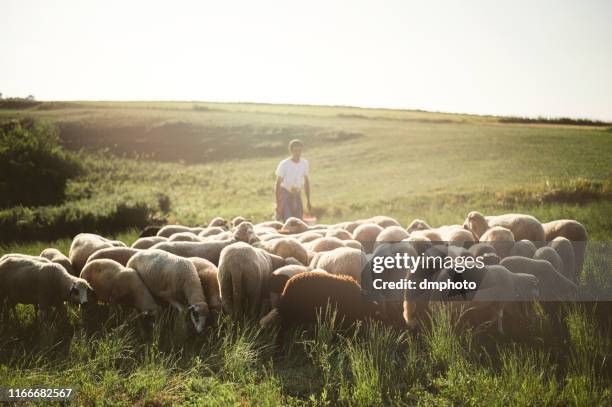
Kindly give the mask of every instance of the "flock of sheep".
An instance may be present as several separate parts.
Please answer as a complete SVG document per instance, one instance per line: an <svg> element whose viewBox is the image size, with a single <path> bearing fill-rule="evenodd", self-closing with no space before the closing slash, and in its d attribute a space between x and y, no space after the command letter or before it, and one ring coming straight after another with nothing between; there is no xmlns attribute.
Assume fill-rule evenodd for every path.
<svg viewBox="0 0 612 407"><path fill-rule="evenodd" d="M241 216L229 221L217 217L204 227L173 225L146 228L130 248L123 242L88 233L79 234L73 239L68 256L53 248L46 249L38 256L7 254L0 258L0 305L3 318L7 318L17 303L34 304L41 314L53 308L65 314L65 301L96 309L104 303L136 310L140 316L154 316L164 307L172 307L190 319L198 334L220 314L224 313L235 319L243 317L255 318L264 326L280 323L282 327L315 321L318 310L330 303L335 306L339 315L350 321L369 317L416 327L427 312L428 303L424 298L414 299L407 293L397 305L365 295L361 286L364 267L376 253L383 253L391 247L414 256L465 253L485 258L485 283L491 288L505 290L523 286L532 288L533 296L520 297L537 300L544 293L547 300L562 300L575 291L582 268L588 235L584 227L575 220L560 220L542 224L532 216L520 214L485 216L477 212L470 212L463 225L432 227L417 218L405 228L394 218L382 216L330 225L308 225L299 219L291 218L284 223L273 221L254 224ZM501 330L504 302L480 302L476 307L485 308ZM447 275L451 270L433 270L438 276ZM408 278L419 278L418 272Z"/></svg>

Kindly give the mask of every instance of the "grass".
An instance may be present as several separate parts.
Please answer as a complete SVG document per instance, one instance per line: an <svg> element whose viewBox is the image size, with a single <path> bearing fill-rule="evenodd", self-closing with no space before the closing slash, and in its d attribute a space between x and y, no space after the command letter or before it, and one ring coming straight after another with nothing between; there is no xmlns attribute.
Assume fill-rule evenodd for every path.
<svg viewBox="0 0 612 407"><path fill-rule="evenodd" d="M557 121L506 123L492 117L379 109L251 104L132 102L41 103L24 109L0 109L0 118L31 116L52 121L59 127L63 144L78 154L86 172L67 183L65 202L44 210L67 207L95 213L124 201L144 202L152 208L160 207L160 196L167 196L166 221L197 225L217 216L232 217L240 214L258 221L271 219L274 170L290 137L301 137L306 143L305 155L311 162L314 212L322 223L382 214L396 217L403 225L418 217L435 225L460 223L471 209L487 213L526 212L544 221L565 218L577 219L587 227L591 240L606 246L612 237L612 201L610 196L612 139L610 132L595 126ZM130 319L107 322L100 332L86 332L77 309L70 309L70 330L53 321L38 326L30 306L20 306L17 315L0 328L0 383L4 385L77 385L79 405L414 405L611 405L610 357L612 352L609 304L568 304L559 323L537 307L506 336L493 335L488 329L458 327L446 310L434 307L431 320L417 336L370 321L346 328L328 311L313 328L292 330L279 341L276 332L262 331L254 321L222 321L199 338L188 337L181 322L170 329L160 320L152 339L145 339ZM581 286L609 290L610 257L587 255ZM54 240L5 239L0 251L35 254L52 245L67 253L70 235ZM139 230L108 231L114 237L131 244Z"/></svg>

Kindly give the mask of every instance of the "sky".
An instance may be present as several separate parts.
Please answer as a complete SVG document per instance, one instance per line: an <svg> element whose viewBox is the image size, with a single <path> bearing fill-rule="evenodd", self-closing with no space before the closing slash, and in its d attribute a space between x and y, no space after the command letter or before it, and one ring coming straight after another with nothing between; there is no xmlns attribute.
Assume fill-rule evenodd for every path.
<svg viewBox="0 0 612 407"><path fill-rule="evenodd" d="M192 100L335 105L416 109L483 114L588 118L612 121L612 0L413 1L409 0L336 1L332 0L284 1L188 1L0 0L0 91L5 97L34 95L39 100Z"/></svg>

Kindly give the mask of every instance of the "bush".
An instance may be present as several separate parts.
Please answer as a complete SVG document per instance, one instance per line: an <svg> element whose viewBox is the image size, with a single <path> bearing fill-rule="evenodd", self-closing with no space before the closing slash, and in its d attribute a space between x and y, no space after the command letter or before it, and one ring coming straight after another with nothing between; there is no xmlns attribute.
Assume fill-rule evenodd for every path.
<svg viewBox="0 0 612 407"><path fill-rule="evenodd" d="M81 170L81 166L74 155L66 151L60 146L57 128L48 123L31 119L22 119L0 123L0 191L0 208L18 205L43 205L63 201L66 183L68 179L79 174Z"/></svg>
<svg viewBox="0 0 612 407"><path fill-rule="evenodd" d="M119 197L110 201L83 201L71 202L58 206L49 206L32 208L20 206L0 211L0 243L6 243L16 241L51 240L67 237L71 237L82 232L88 232L104 234L113 234L132 227L141 228L154 221L153 217L157 209L142 201L136 201Z"/></svg>

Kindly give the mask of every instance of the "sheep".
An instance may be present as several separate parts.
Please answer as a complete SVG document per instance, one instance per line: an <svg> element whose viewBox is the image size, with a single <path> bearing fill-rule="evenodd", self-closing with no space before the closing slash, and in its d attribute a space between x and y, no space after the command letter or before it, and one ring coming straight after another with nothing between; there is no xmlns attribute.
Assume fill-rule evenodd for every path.
<svg viewBox="0 0 612 407"><path fill-rule="evenodd" d="M398 242L403 240L409 237L409 233L400 226L390 226L381 231L378 235L376 239L376 245L378 245L382 242Z"/></svg>
<svg viewBox="0 0 612 407"><path fill-rule="evenodd" d="M464 293L465 300L455 300L455 292L449 290L442 293L437 292L429 298L433 300L450 299L449 305L456 310L461 322L476 326L484 323L497 321L497 332L503 335L503 318L505 308L515 301L532 301L538 298L539 294L537 278L531 274L515 273L500 265L488 265L483 268L461 273L460 278L465 280L478 282L477 289ZM440 282L456 279L454 270L444 269L435 276L434 280Z"/></svg>
<svg viewBox="0 0 612 407"><path fill-rule="evenodd" d="M241 223L244 222L250 222L252 221L241 216L236 216L238 217L233 218L231 222L231 226L235 228L237 226Z"/></svg>
<svg viewBox="0 0 612 407"><path fill-rule="evenodd" d="M70 275L62 265L46 260L42 261L32 257L10 256L4 256L0 262L0 306L7 306L12 310L15 304L32 304L38 307L43 314L53 308L61 313L64 318L66 316L64 304L65 300L77 304L85 304L90 298L91 286L83 279Z"/></svg>
<svg viewBox="0 0 612 407"><path fill-rule="evenodd" d="M285 234L297 234L305 232L311 229L305 222L298 218L294 217L289 217L285 222L279 232Z"/></svg>
<svg viewBox="0 0 612 407"><path fill-rule="evenodd" d="M329 251L339 247L346 247L346 242L334 237L322 237L318 239L305 244L304 246L308 251L313 252L320 252Z"/></svg>
<svg viewBox="0 0 612 407"><path fill-rule="evenodd" d="M367 219L367 222L376 224L377 225L383 227L381 228L386 228L396 226L401 227L401 225L396 219L386 216L378 215L380 216L375 216L371 218Z"/></svg>
<svg viewBox="0 0 612 407"><path fill-rule="evenodd" d="M263 249L272 254L285 258L292 257L296 259L304 265L309 263L309 257L306 249L297 239L290 237L283 237L283 238L265 241L254 244L254 246Z"/></svg>
<svg viewBox="0 0 612 407"><path fill-rule="evenodd" d="M270 277L268 285L268 290L270 298L270 304L272 308L276 308L278 305L279 299L285 287L288 280L295 275L305 272L309 272L311 267L300 265L286 265L275 270Z"/></svg>
<svg viewBox="0 0 612 407"><path fill-rule="evenodd" d="M169 238L176 233L189 232L193 233L197 235L203 228L193 228L181 225L167 225L162 227L157 234L157 236Z"/></svg>
<svg viewBox="0 0 612 407"><path fill-rule="evenodd" d="M85 233L81 233L73 238L69 252L69 256L70 261L73 266L75 274L80 274L82 269L90 255L101 249L115 247L114 243L103 237L95 234Z"/></svg>
<svg viewBox="0 0 612 407"><path fill-rule="evenodd" d="M359 221L357 221L347 222L343 224L342 224L341 228L347 231L352 234L357 227L367 222L364 221L362 220Z"/></svg>
<svg viewBox="0 0 612 407"><path fill-rule="evenodd" d="M164 237L158 236L152 236L148 237L142 237L136 240L131 246L131 248L138 249L146 249L150 248L156 244L161 242L168 241L168 239Z"/></svg>
<svg viewBox="0 0 612 407"><path fill-rule="evenodd" d="M576 264L573 244L566 238L561 236L557 236L548 245L555 250L559 255L563 262L563 272L564 276L573 281L577 284Z"/></svg>
<svg viewBox="0 0 612 407"><path fill-rule="evenodd" d="M360 250L361 251L363 251L363 247L361 243L355 240L346 240L345 242L345 246L348 247Z"/></svg>
<svg viewBox="0 0 612 407"><path fill-rule="evenodd" d="M71 262L69 258L62 253L58 249L52 248L48 248L41 251L40 257L46 258L51 261L58 264L62 265L70 275L75 275L74 269Z"/></svg>
<svg viewBox="0 0 612 407"><path fill-rule="evenodd" d="M203 332L209 312L208 305L205 301L204 293L195 267L192 262L186 259L161 250L149 249L140 252L133 256L128 263L127 267L135 270L141 278L144 284L154 296L158 297L167 302L180 312L187 309L194 327L198 333Z"/></svg>
<svg viewBox="0 0 612 407"><path fill-rule="evenodd" d="M548 246L545 246L538 249L534 254L533 259L540 260L545 260L552 264L556 271L558 271L560 274L564 274L564 266L562 258L559 255L556 250ZM572 281L572 276L566 277Z"/></svg>
<svg viewBox="0 0 612 407"><path fill-rule="evenodd" d="M225 247L235 242L234 240L228 240L226 241L192 242L161 242L151 247L151 249L160 250L177 255L178 256L187 258L192 257L198 257L206 259L212 262L213 264L218 265L221 252Z"/></svg>
<svg viewBox="0 0 612 407"><path fill-rule="evenodd" d="M208 227L202 230L198 235L200 237L207 237L221 234L225 232L228 232L223 228L218 226L214 226L212 227Z"/></svg>
<svg viewBox="0 0 612 407"><path fill-rule="evenodd" d="M112 247L110 248L100 249L88 257L86 264L94 260L103 259L109 259L113 260L117 262L123 266L126 266L131 257L132 257L141 250L137 249L123 247Z"/></svg>
<svg viewBox="0 0 612 407"><path fill-rule="evenodd" d="M363 248L366 253L370 253L373 251L374 245L379 234L382 232L383 228L377 224L369 223L364 223L356 228L353 232L353 239L358 241L362 244Z"/></svg>
<svg viewBox="0 0 612 407"><path fill-rule="evenodd" d="M480 241L488 243L494 247L498 255L502 258L507 257L515 243L515 239L513 233L509 229L499 226L493 226L480 236Z"/></svg>
<svg viewBox="0 0 612 407"><path fill-rule="evenodd" d="M361 277L362 271L367 263L367 259L364 253L360 250L348 247L342 247L329 251L320 253L311 261L310 266L313 268L319 268L336 275L346 275L351 277L359 284L361 284Z"/></svg>
<svg viewBox="0 0 612 407"><path fill-rule="evenodd" d="M282 223L278 221L264 221L266 222L261 222L256 224L255 227L256 229L265 228L272 228L276 230L277 231L283 228L283 223Z"/></svg>
<svg viewBox="0 0 612 407"><path fill-rule="evenodd" d="M443 242L443 238L437 230L433 229L427 229L423 230L417 230L410 232L409 238L416 239L426 239L430 241L435 244L439 244L439 243Z"/></svg>
<svg viewBox="0 0 612 407"><path fill-rule="evenodd" d="M236 241L240 241L245 242L250 244L254 244L260 240L255 232L254 227L250 222L246 221L239 224L233 231L232 238Z"/></svg>
<svg viewBox="0 0 612 407"><path fill-rule="evenodd" d="M347 231L348 230L340 229L330 229L325 233L325 237L335 237L342 240L352 240L352 233Z"/></svg>
<svg viewBox="0 0 612 407"><path fill-rule="evenodd" d="M479 242L472 246L468 249L469 251L474 257L483 256L488 253L497 254L497 252L494 246L487 242Z"/></svg>
<svg viewBox="0 0 612 407"><path fill-rule="evenodd" d="M216 217L212 219L207 226L210 228L211 227L221 227L225 229L229 228L228 227L228 221L221 217Z"/></svg>
<svg viewBox="0 0 612 407"><path fill-rule="evenodd" d="M204 237L201 238L201 241L216 241L229 240L233 239L234 235L235 234L229 231L224 231L224 232Z"/></svg>
<svg viewBox="0 0 612 407"><path fill-rule="evenodd" d="M285 260L280 257L269 253L264 250L249 245L243 242L237 242L223 249L220 257L218 277L220 285L223 310L234 319L246 313L255 316L267 311L269 305L266 292L269 278L273 271L285 265Z"/></svg>
<svg viewBox="0 0 612 407"><path fill-rule="evenodd" d="M479 238L490 228L496 226L500 226L510 230L514 236L514 240L521 240L526 239L535 242L543 242L545 237L544 229L541 223L533 216L521 214L507 214L495 216L485 216L478 212L473 211L468 214L463 227L472 232Z"/></svg>
<svg viewBox="0 0 612 407"><path fill-rule="evenodd" d="M519 256L529 258L533 258L534 255L537 249L536 245L532 242L528 240L524 239L515 242L512 248L509 253L509 256Z"/></svg>
<svg viewBox="0 0 612 407"><path fill-rule="evenodd" d="M309 232L305 232L298 235L296 235L297 241L298 240L302 243L306 243L314 241L320 239L324 236L322 233L313 231L307 231Z"/></svg>
<svg viewBox="0 0 612 407"><path fill-rule="evenodd" d="M565 277L554 268L551 263L545 260L538 260L515 256L510 256L503 259L499 264L505 267L514 273L524 273L534 275L539 281L538 287L540 292L541 299L545 301L553 301L573 299L576 293L577 287L573 282Z"/></svg>
<svg viewBox="0 0 612 407"><path fill-rule="evenodd" d="M134 269L127 268L115 261L110 259L98 259L87 263L81 272L80 277L88 282L93 289L95 294L95 299L106 303L113 304L123 305L134 308L145 315L152 316L156 314L159 308L148 288L144 285L143 281Z"/></svg>
<svg viewBox="0 0 612 407"><path fill-rule="evenodd" d="M168 239L168 241L201 241L201 239L197 235L192 232L179 232L172 234Z"/></svg>
<svg viewBox="0 0 612 407"><path fill-rule="evenodd" d="M415 231L425 230L429 230L433 228L423 220L419 219L414 219L406 228L406 230L409 234Z"/></svg>
<svg viewBox="0 0 612 407"><path fill-rule="evenodd" d="M279 301L278 308L274 309L259 322L262 327L267 327L279 321L283 332L290 325L301 324L312 324L316 322L318 317L328 306L336 310L337 318L346 322L350 322L378 316L378 307L376 303L363 294L359 286L352 278L345 276L332 275L322 271L313 271L297 274L289 279Z"/></svg>
<svg viewBox="0 0 612 407"><path fill-rule="evenodd" d="M194 265L198 274L210 312L216 315L220 314L222 310L222 305L218 275L218 268L211 262L205 259L196 257L188 258Z"/></svg>
<svg viewBox="0 0 612 407"><path fill-rule="evenodd" d="M545 238L546 241L551 241L560 236L566 238L571 241L574 249L575 265L575 271L576 277L573 281L578 281L582 271L585 253L588 240L588 234L584 226L575 220L563 219L549 222L543 225Z"/></svg>
<svg viewBox="0 0 612 407"><path fill-rule="evenodd" d="M0 262L6 259L11 258L19 258L28 259L33 261L37 261L47 263L52 263L51 260L41 256L28 255L19 253L9 253L0 257Z"/></svg>

